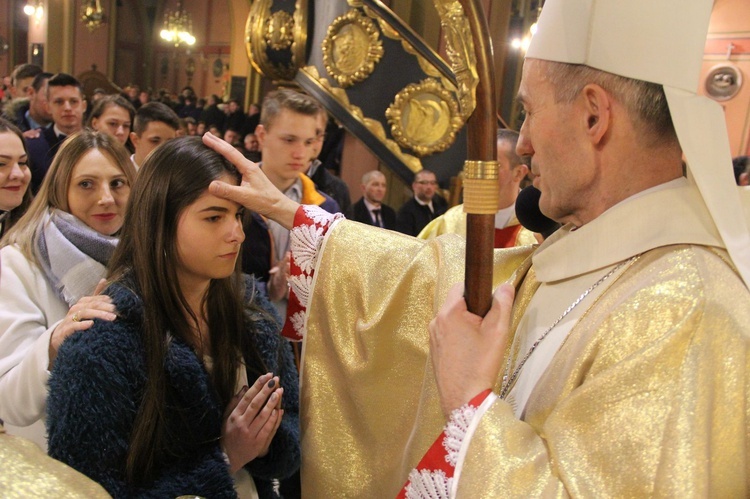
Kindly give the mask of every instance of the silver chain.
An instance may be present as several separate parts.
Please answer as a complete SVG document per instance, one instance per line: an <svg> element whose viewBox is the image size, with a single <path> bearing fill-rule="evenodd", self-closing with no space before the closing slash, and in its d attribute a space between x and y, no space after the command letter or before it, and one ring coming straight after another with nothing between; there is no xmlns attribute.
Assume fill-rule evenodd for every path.
<svg viewBox="0 0 750 499"><path fill-rule="evenodd" d="M556 325L557 325L591 293L591 292L608 279L626 264L634 262L639 257L637 255L626 261L620 263L588 288L556 319L552 325L547 328L533 344L511 375L510 372L512 355L509 355L502 383L500 394L500 398L505 399L525 364L538 346L548 335Z"/></svg>

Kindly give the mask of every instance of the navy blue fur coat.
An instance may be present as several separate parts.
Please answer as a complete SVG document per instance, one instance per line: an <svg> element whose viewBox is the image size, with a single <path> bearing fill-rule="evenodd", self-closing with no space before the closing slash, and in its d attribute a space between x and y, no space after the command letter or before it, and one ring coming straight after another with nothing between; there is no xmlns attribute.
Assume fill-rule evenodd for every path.
<svg viewBox="0 0 750 499"><path fill-rule="evenodd" d="M133 488L125 482L125 463L132 427L146 382L144 349L140 334L143 306L138 296L121 284L113 284L107 291L117 308L118 318L113 322L96 321L91 329L69 336L60 349L50 377L47 410L48 447L50 456L64 462L98 482L114 497L175 497L188 494L211 498L236 497L231 476L219 443L224 412L203 364L190 346L175 337L171 340L165 365L168 378L169 436L177 451L176 456L165 463L153 482L142 488ZM253 301L272 316L254 318L258 350L269 371L280 376L280 382L284 389L283 401L284 415L267 455L249 462L245 467L253 477L260 497L275 497L271 480L285 478L293 474L300 466L299 419L299 385L290 345L279 333L278 315L263 293L255 292ZM254 281L247 279L248 293L254 288Z"/></svg>

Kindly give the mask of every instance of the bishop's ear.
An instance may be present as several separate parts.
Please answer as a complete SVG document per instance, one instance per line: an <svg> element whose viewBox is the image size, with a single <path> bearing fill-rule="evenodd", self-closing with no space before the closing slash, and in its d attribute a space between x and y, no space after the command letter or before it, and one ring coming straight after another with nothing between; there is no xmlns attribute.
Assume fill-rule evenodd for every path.
<svg viewBox="0 0 750 499"><path fill-rule="evenodd" d="M587 134L594 143L599 143L605 136L609 128L612 108L612 100L610 95L601 87L595 84L589 84L584 87L581 92L585 117L585 125Z"/></svg>

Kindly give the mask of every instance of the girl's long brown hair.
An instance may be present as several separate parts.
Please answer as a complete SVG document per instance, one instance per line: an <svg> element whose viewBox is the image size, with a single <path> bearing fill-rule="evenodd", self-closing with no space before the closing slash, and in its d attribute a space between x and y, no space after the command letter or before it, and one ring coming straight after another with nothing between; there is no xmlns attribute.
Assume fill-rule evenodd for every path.
<svg viewBox="0 0 750 499"><path fill-rule="evenodd" d="M211 182L228 173L239 179L240 175L235 168L217 153L206 147L198 137L185 137L172 140L159 147L145 162L132 189L119 244L110 262L109 277L135 289L143 304L142 338L148 379L134 424L126 465L126 477L131 484L147 483L163 460L174 455L169 443L176 437L168 434L166 413L167 385L164 367L170 339L176 337L195 347L190 325L199 323L178 284L176 264L178 260L176 233L178 222L183 211L205 192ZM246 334L244 288L238 257L235 272L229 278L213 280L204 298L213 364L211 381L224 408L234 395L238 371L244 358L250 376L258 376L266 371L251 335Z"/></svg>

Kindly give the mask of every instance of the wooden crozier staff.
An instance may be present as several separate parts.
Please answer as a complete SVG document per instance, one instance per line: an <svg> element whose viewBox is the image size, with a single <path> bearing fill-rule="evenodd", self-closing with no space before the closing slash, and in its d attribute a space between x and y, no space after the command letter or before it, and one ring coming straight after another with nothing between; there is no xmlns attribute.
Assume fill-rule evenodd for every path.
<svg viewBox="0 0 750 499"><path fill-rule="evenodd" d="M492 301L493 252L494 240L494 217L499 204L497 150L496 142L497 124L495 114L495 77L492 62L492 50L487 22L478 0L459 0L469 22L476 59L478 82L476 90L476 107L467 121L467 157L464 170L464 210L467 214L465 270L465 297L469 311L483 317L490 309Z"/></svg>

